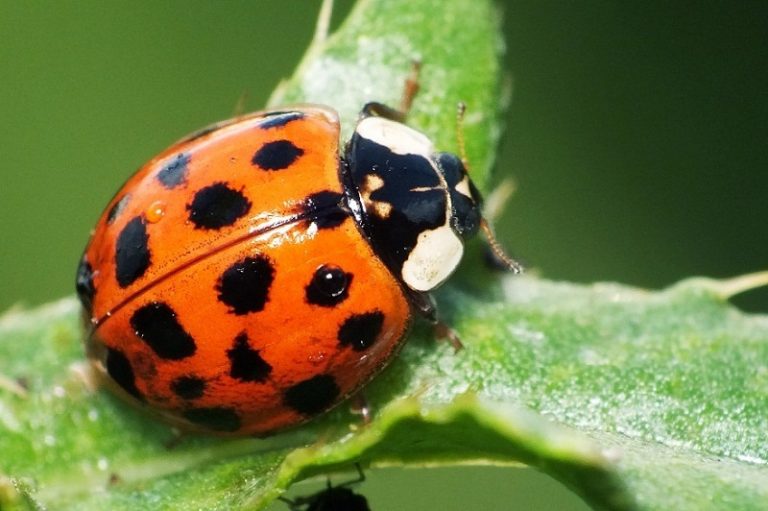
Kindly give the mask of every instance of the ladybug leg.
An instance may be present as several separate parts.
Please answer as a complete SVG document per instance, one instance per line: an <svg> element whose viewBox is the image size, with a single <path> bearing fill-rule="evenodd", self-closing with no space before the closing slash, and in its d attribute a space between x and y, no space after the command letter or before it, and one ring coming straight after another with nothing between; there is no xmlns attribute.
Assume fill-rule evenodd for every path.
<svg viewBox="0 0 768 511"><path fill-rule="evenodd" d="M361 111L361 116L362 118L374 116L377 117L381 117L398 122L403 123L406 117L404 113L399 110L379 102L368 102L363 107Z"/></svg>
<svg viewBox="0 0 768 511"><path fill-rule="evenodd" d="M459 336L450 326L438 319L437 307L432 296L427 293L422 293L412 292L410 294L411 302L418 312L428 321L433 325L433 330L436 338L440 340L447 340L457 353L464 347Z"/></svg>
<svg viewBox="0 0 768 511"><path fill-rule="evenodd" d="M366 425L370 423L372 419L372 409L364 393L361 391L351 397L350 408L352 413L361 416L363 423Z"/></svg>
<svg viewBox="0 0 768 511"><path fill-rule="evenodd" d="M411 109L413 101L420 88L419 78L421 69L421 61L417 59L413 59L411 65L411 70L405 82L403 93L401 98L400 111L403 115L403 118L407 116Z"/></svg>
<svg viewBox="0 0 768 511"><path fill-rule="evenodd" d="M286 497L282 496L278 496L277 499L283 502L288 506L291 511L300 511L300 509L306 502L307 498L290 499Z"/></svg>
<svg viewBox="0 0 768 511"><path fill-rule="evenodd" d="M406 79L403 92L400 103L399 110L378 102L370 102L365 104L362 109L361 116L364 117L374 116L381 117L398 122L404 123L411 109L415 97L420 87L419 80L421 65L421 61L415 58L412 62L411 71Z"/></svg>
<svg viewBox="0 0 768 511"><path fill-rule="evenodd" d="M162 445L169 451L176 449L188 436L185 432L180 430L176 428L172 428L172 436L167 440Z"/></svg>
<svg viewBox="0 0 768 511"><path fill-rule="evenodd" d="M362 496L353 496L354 501L350 501L348 496L343 501L329 500L326 498L334 488L347 488L365 481L366 477L359 462L355 462L354 465L357 471L357 478L335 485L331 483L330 476L326 480L326 490L307 496L300 496L292 499L282 496L277 497L279 500L287 504L291 511L312 510L320 510L331 509L343 509L368 510L367 504ZM341 505L341 507L331 506L334 505ZM362 500L362 508L360 505Z"/></svg>
<svg viewBox="0 0 768 511"><path fill-rule="evenodd" d="M365 481L366 477L362 468L359 462L355 462L355 467L357 471L357 478L355 479L344 482L337 485L337 487L345 487L361 483Z"/></svg>
<svg viewBox="0 0 768 511"><path fill-rule="evenodd" d="M437 323L437 307L432 296L426 293L409 290L409 301L421 316L428 321L433 324Z"/></svg>
<svg viewBox="0 0 768 511"><path fill-rule="evenodd" d="M436 337L440 340L446 340L453 347L455 352L459 352L464 347L462 342L455 330L442 321L437 321L434 325L434 332Z"/></svg>

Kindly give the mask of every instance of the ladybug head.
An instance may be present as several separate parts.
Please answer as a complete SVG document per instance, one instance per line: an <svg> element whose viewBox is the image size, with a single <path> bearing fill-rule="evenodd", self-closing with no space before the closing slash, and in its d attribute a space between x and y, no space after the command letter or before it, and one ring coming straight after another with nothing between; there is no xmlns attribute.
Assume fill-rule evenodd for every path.
<svg viewBox="0 0 768 511"><path fill-rule="evenodd" d="M465 165L457 155L443 152L435 154L434 159L437 168L445 180L450 197L451 207L450 215L452 229L465 240L476 235L481 226L482 218L481 208L482 204L482 199L479 192L469 176Z"/></svg>

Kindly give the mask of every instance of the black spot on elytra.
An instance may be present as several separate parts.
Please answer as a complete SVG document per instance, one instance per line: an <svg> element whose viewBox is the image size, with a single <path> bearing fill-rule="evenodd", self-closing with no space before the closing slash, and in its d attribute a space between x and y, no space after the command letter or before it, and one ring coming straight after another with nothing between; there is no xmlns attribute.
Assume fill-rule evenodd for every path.
<svg viewBox="0 0 768 511"><path fill-rule="evenodd" d="M259 254L253 257L247 257L235 263L224 271L216 285L219 300L230 307L230 312L239 315L261 311L264 307L269 298L269 290L274 278L275 270L270 259L266 256Z"/></svg>
<svg viewBox="0 0 768 511"><path fill-rule="evenodd" d="M353 274L345 272L339 267L332 265L321 265L315 272L310 282L305 288L307 302L311 304L327 307L332 307L337 305L344 301L348 296L349 286L353 278Z"/></svg>
<svg viewBox="0 0 768 511"><path fill-rule="evenodd" d="M185 153L180 153L174 158L166 163L156 176L159 182L167 189L173 189L186 181L188 170L188 165L191 157Z"/></svg>
<svg viewBox="0 0 768 511"><path fill-rule="evenodd" d="M130 193L123 196L116 202L113 205L110 209L107 215L107 223L112 224L119 216L125 208L130 200Z"/></svg>
<svg viewBox="0 0 768 511"><path fill-rule="evenodd" d="M259 123L259 127L263 129L267 129L284 126L289 123L296 120L302 119L306 116L302 112L295 111L291 112L272 112L269 117Z"/></svg>
<svg viewBox="0 0 768 511"><path fill-rule="evenodd" d="M230 371L230 377L246 382L265 382L273 368L261 357L258 350L254 350L249 344L247 335L244 331L236 337L232 348L227 351L227 356L231 364Z"/></svg>
<svg viewBox="0 0 768 511"><path fill-rule="evenodd" d="M76 289L78 297L82 305L89 315L91 315L93 298L95 293L95 289L93 281L93 271L92 267L85 256L83 256L78 266L76 278Z"/></svg>
<svg viewBox="0 0 768 511"><path fill-rule="evenodd" d="M304 154L304 150L296 146L290 140L276 140L264 144L254 155L252 159L252 163L262 169L272 171L285 169L292 165L298 158Z"/></svg>
<svg viewBox="0 0 768 511"><path fill-rule="evenodd" d="M113 380L129 394L139 399L143 398L135 383L135 375L131 364L122 351L107 347L105 363L107 372Z"/></svg>
<svg viewBox="0 0 768 511"><path fill-rule="evenodd" d="M302 415L315 415L327 409L333 404L340 394L340 390L333 376L326 374L321 374L300 382L287 389L284 394L284 404Z"/></svg>
<svg viewBox="0 0 768 511"><path fill-rule="evenodd" d="M127 223L118 236L116 244L115 260L116 264L116 278L120 287L125 288L143 275L150 265L150 252L148 246L148 237L145 220L141 217L137 216Z"/></svg>
<svg viewBox="0 0 768 511"><path fill-rule="evenodd" d="M177 378L171 382L171 390L180 398L188 400L196 399L202 397L205 391L207 385L205 381L198 377L190 375L185 375Z"/></svg>
<svg viewBox="0 0 768 511"><path fill-rule="evenodd" d="M219 229L233 224L240 218L250 211L251 203L241 192L228 187L226 183L219 182L201 189L196 193L191 204L187 205L190 220L194 223L195 227L201 229Z"/></svg>
<svg viewBox="0 0 768 511"><path fill-rule="evenodd" d="M342 346L348 346L357 351L363 351L370 347L376 340L380 334L383 325L384 315L380 310L359 314L355 314L346 319L340 328L337 337Z"/></svg>
<svg viewBox="0 0 768 511"><path fill-rule="evenodd" d="M332 229L342 224L350 215L343 205L344 198L343 194L328 190L325 190L308 196L302 203L302 213L306 218L308 223L315 223L319 229Z"/></svg>
<svg viewBox="0 0 768 511"><path fill-rule="evenodd" d="M194 408L184 411L183 416L189 421L200 426L214 431L227 432L235 432L241 428L241 420L239 415L234 409L225 407L210 407L206 408Z"/></svg>
<svg viewBox="0 0 768 511"><path fill-rule="evenodd" d="M131 316L130 323L136 335L145 342L159 357L169 360L179 360L193 355L196 350L194 339L187 333L177 319L174 310L164 302L152 302L136 310Z"/></svg>

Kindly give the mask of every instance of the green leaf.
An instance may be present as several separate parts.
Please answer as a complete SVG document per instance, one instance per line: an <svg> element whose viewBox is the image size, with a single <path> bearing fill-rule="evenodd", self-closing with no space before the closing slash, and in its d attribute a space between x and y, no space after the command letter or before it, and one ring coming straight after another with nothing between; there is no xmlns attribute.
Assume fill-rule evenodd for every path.
<svg viewBox="0 0 768 511"><path fill-rule="evenodd" d="M0 358L6 362L0 393L0 501L2 509L34 509L55 504L55 509L260 509L294 480L333 469L348 469L356 459L368 464L528 463L564 482L597 509L764 509L768 502L768 447L764 441L768 388L764 361L768 359L768 316L742 314L725 301L737 286L744 288L768 281L765 274L742 281L689 280L662 292L649 292L616 285L577 286L527 278L504 278L495 296L480 296L453 288L440 295L467 347L458 354L420 329L390 368L369 386L368 396L377 413L372 423L366 426L342 407L312 425L267 439L186 438L170 449L174 433L101 391L90 389L84 374L75 299L67 299L33 311L13 311L0 318Z"/></svg>
<svg viewBox="0 0 768 511"><path fill-rule="evenodd" d="M467 154L472 166L473 179L480 189L486 189L500 133L500 117L506 105L509 90L501 86L499 58L504 48L499 25L500 15L490 0L416 0L359 0L354 9L337 32L326 38L317 35L294 76L280 85L269 101L270 106L294 103L318 103L334 106L342 120L342 140L348 139L361 108L366 102L377 101L398 108L415 59L421 63L419 78L420 88L408 117L408 123L426 133L443 150L458 152L456 136L456 106L463 101L467 108L464 126Z"/></svg>
<svg viewBox="0 0 768 511"><path fill-rule="evenodd" d="M466 346L459 354L435 340L424 324L417 327L399 358L365 390L376 415L366 426L343 406L307 426L266 439L224 439L182 436L93 386L84 362L76 300L66 299L32 311L9 311L0 321L0 510L262 509L295 480L337 469L349 469L356 460L367 466L471 463L528 464L565 483L596 509L765 509L768 505L768 446L764 439L768 418L768 316L742 314L726 302L737 291L767 283L768 274L727 282L691 280L657 293L609 284L586 286L550 282L534 278L502 278L483 271L472 253L457 279L438 295L443 317L458 330ZM455 102L468 103L466 134L473 175L485 189L499 131L502 90L499 79L497 14L489 0L362 0L336 34L314 45L295 76L281 87L273 100L327 102L340 110L347 133L362 102L375 99L395 105L414 56L422 60L421 90L408 121L431 135L441 149L455 150Z"/></svg>

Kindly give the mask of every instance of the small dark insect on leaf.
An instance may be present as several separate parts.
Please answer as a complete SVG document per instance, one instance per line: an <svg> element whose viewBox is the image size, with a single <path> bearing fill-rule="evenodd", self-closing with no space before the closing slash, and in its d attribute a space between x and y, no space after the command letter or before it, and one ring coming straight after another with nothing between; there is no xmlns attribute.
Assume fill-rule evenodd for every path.
<svg viewBox="0 0 768 511"><path fill-rule="evenodd" d="M304 496L293 499L289 499L281 497L280 500L286 502L292 511L370 511L366 498L362 495L356 493L348 487L365 481L365 476L358 463L355 465L359 475L356 479L345 482L339 485L333 486L329 480L325 489L308 496Z"/></svg>

